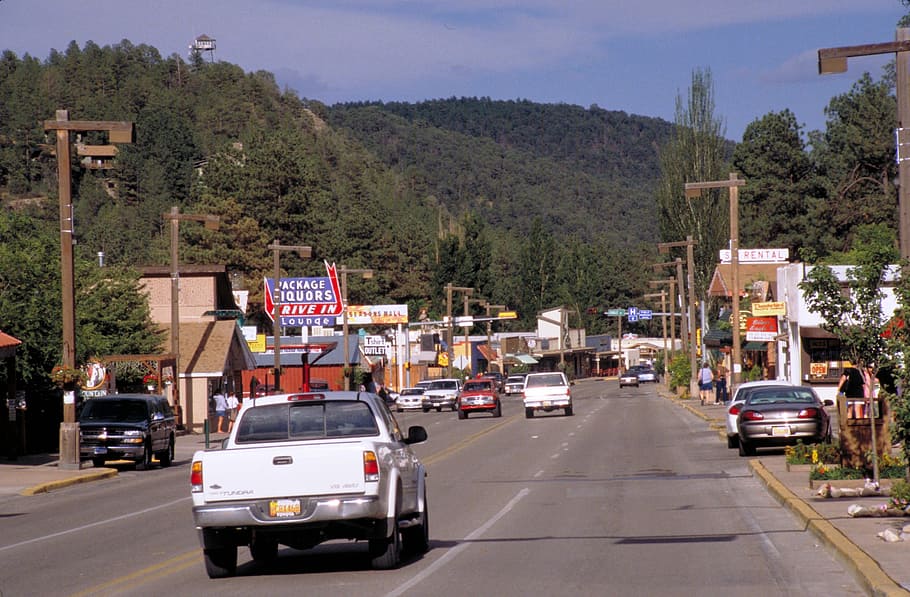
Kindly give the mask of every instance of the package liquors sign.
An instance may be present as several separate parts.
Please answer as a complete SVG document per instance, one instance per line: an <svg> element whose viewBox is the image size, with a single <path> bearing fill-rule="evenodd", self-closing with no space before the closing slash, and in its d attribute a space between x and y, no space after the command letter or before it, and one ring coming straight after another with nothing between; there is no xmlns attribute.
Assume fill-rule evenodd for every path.
<svg viewBox="0 0 910 597"><path fill-rule="evenodd" d="M279 278L277 287L273 278L264 278L265 310L273 322L276 302L281 325L287 327L314 326L327 326L334 325L336 317L343 313L343 304L338 282L336 266L325 261L327 277Z"/></svg>

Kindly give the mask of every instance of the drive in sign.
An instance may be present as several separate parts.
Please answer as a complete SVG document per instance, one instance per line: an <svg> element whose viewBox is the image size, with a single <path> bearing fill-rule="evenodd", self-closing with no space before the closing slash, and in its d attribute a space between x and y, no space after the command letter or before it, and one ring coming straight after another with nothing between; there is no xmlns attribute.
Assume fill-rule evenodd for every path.
<svg viewBox="0 0 910 597"><path fill-rule="evenodd" d="M308 326L325 326L334 325L336 316L342 315L343 308L335 264L329 265L326 260L325 264L328 277L310 278L279 278L277 297L274 285L274 279L265 278L265 306L267 314L273 319L275 301L276 297L279 309L280 324L287 327Z"/></svg>

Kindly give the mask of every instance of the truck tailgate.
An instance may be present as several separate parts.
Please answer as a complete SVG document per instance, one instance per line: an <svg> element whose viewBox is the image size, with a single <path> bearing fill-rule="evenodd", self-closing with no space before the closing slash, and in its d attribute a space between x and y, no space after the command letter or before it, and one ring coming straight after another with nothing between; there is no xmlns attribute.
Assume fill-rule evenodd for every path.
<svg viewBox="0 0 910 597"><path fill-rule="evenodd" d="M337 494L361 494L365 492L363 451L361 442L340 442L336 443L308 442L270 447L259 445L254 448L236 448L205 452L203 459L203 491L206 502Z"/></svg>

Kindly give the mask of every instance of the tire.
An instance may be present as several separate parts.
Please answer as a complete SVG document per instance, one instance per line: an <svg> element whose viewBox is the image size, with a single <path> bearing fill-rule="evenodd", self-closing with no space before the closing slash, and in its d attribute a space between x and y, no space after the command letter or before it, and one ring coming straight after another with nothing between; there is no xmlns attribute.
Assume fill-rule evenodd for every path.
<svg viewBox="0 0 910 597"><path fill-rule="evenodd" d="M454 403L451 407L451 411L455 412L454 411L458 408L457 407Z"/></svg>
<svg viewBox="0 0 910 597"><path fill-rule="evenodd" d="M573 416L574 412L573 413L573 408L570 404L570 406L565 407L564 412L565 412L565 416Z"/></svg>
<svg viewBox="0 0 910 597"><path fill-rule="evenodd" d="M437 406L436 408L436 412L441 412L442 408L442 406Z"/></svg>
<svg viewBox="0 0 910 597"><path fill-rule="evenodd" d="M278 542L273 539L259 538L261 539L254 538L250 545L250 551L252 559L258 564L268 565L277 560L278 548Z"/></svg>
<svg viewBox="0 0 910 597"><path fill-rule="evenodd" d="M501 405L502 404L497 404L496 408L493 411L493 417L498 418L502 416Z"/></svg>
<svg viewBox="0 0 910 597"><path fill-rule="evenodd" d="M208 549L203 549L205 568L209 578L223 578L232 576L236 573L237 561L237 546L224 547Z"/></svg>
<svg viewBox="0 0 910 597"><path fill-rule="evenodd" d="M371 557L372 569L385 570L397 568L400 562L402 547L402 539L401 532L398 526L398 522L400 515L400 504L397 498L396 501L395 516L393 522L391 536L386 538L374 539L369 540L369 549Z"/></svg>
<svg viewBox="0 0 910 597"><path fill-rule="evenodd" d="M728 449L734 449L739 447L738 435L727 435L727 445Z"/></svg>
<svg viewBox="0 0 910 597"><path fill-rule="evenodd" d="M740 438L738 444L739 450L739 454L741 457L750 456L754 456L756 453L756 448L748 443L744 442L742 438Z"/></svg>
<svg viewBox="0 0 910 597"><path fill-rule="evenodd" d="M105 459L103 457L99 458L100 457L96 457L91 459L94 467L99 468L104 467L105 463Z"/></svg>
<svg viewBox="0 0 910 597"><path fill-rule="evenodd" d="M425 553L429 550L429 527L428 504L425 488L424 497L423 524L407 528L402 531L402 535L403 551L411 555L421 555Z"/></svg>
<svg viewBox="0 0 910 597"><path fill-rule="evenodd" d="M526 406L525 411L525 417L529 419L534 417L534 409L532 408L527 408Z"/></svg>
<svg viewBox="0 0 910 597"><path fill-rule="evenodd" d="M137 468L144 470L150 470L152 463L152 452L150 440L145 442L143 456L140 461L137 462Z"/></svg>
<svg viewBox="0 0 910 597"><path fill-rule="evenodd" d="M467 418L467 414L465 411L461 410L459 410L458 413L458 418L461 420L463 420Z"/></svg>
<svg viewBox="0 0 910 597"><path fill-rule="evenodd" d="M157 454L159 462L162 467L169 467L172 463L174 458L175 444L173 436L169 441L168 448L164 451Z"/></svg>
<svg viewBox="0 0 910 597"><path fill-rule="evenodd" d="M422 408L422 412L424 413L428 413L430 409L428 408Z"/></svg>

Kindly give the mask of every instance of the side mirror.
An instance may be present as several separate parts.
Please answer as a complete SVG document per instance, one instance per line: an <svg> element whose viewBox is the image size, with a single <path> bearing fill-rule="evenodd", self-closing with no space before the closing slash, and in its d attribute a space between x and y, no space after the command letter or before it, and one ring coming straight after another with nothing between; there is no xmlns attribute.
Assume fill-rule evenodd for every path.
<svg viewBox="0 0 910 597"><path fill-rule="evenodd" d="M409 445L425 442L427 439L427 433L424 427L420 426L411 426L408 430L408 435L403 442Z"/></svg>
<svg viewBox="0 0 910 597"><path fill-rule="evenodd" d="M833 400L829 399L824 399L823 402L824 406L834 406L835 402Z"/></svg>

